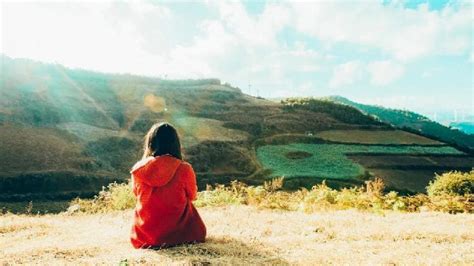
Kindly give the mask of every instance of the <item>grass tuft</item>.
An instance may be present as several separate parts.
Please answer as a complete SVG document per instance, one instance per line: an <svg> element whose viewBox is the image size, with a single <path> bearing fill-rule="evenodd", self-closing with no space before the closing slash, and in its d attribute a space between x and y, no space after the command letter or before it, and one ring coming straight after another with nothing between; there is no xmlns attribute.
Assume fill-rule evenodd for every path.
<svg viewBox="0 0 474 266"><path fill-rule="evenodd" d="M136 199L133 194L131 184L128 183L124 184L119 184L115 182L103 188L101 192L96 196L92 199L85 199L77 198L71 201L70 206L68 209L68 212L101 213L103 213L114 210L124 210L134 208L136 203Z"/></svg>

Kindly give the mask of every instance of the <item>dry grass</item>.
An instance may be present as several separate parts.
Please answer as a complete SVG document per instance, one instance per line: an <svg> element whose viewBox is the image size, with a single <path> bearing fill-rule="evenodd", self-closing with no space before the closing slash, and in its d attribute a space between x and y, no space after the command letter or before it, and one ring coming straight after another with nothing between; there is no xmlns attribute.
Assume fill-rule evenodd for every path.
<svg viewBox="0 0 474 266"><path fill-rule="evenodd" d="M378 178L371 181L366 181L365 187L355 187L338 190L332 189L324 183L314 186L311 190L303 189L295 191L283 191L284 178L277 178L266 182L261 186L250 186L237 181L232 181L230 185L217 185L213 187L208 185L206 190L198 192L198 198L194 204L198 207L219 207L231 205L247 205L265 209L312 212L355 209L380 213L387 211L415 212L424 211L437 211L453 213L474 213L474 195L470 193L456 194L439 193L435 195L418 194L411 196L401 196L396 192L385 193L383 180ZM130 184L122 184L112 183L105 187L94 199L85 199L77 198L71 201L68 212L99 213L106 213L111 211L132 209L135 205L136 201ZM456 172L446 173L439 177L436 182L432 183L428 189L435 186L439 189L443 188L444 184L439 184L439 180L449 179L451 175L456 174L472 180L474 176L474 171L464 174ZM466 184L460 182L463 188L472 186L472 182ZM456 185L456 182L448 182L450 186Z"/></svg>
<svg viewBox="0 0 474 266"><path fill-rule="evenodd" d="M162 264L236 264L240 265L269 264L328 264L474 264L474 217L471 202L462 202L458 199L464 197L470 199L472 195L449 195L400 197L394 192L383 194L384 183L379 179L367 183L365 188L355 188L336 191L322 184L311 189L292 192L281 191L284 179L280 178L265 182L263 186L249 186L235 181L229 186L218 186L199 193L199 200L195 202L208 228L207 243L181 246L164 250L134 250L129 243L129 235L135 201L128 184L112 184L92 200L75 199L66 213L40 216L5 214L0 216L0 264ZM456 215L444 213L466 211Z"/></svg>
<svg viewBox="0 0 474 266"><path fill-rule="evenodd" d="M208 238L205 244L182 246L164 250L133 250L128 239L132 214L130 210L99 214L64 214L37 216L17 215L8 214L0 216L0 263L5 264L117 264L126 262L130 264L241 264L315 264L319 263L354 264L474 264L474 216L470 214L451 215L444 213L407 213L389 212L382 215L352 210L311 213L263 210L248 206L225 206L199 209L208 229Z"/></svg>

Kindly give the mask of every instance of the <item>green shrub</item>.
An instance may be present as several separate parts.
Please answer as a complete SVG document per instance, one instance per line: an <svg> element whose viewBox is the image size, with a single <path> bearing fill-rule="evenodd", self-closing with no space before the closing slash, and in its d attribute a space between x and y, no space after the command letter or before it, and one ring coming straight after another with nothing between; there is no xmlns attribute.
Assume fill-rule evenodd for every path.
<svg viewBox="0 0 474 266"><path fill-rule="evenodd" d="M130 209L134 207L136 203L136 199L132 191L132 187L130 183L123 184L119 184L114 182L103 188L101 192L96 196L92 199L83 199L77 198L73 200L70 204L69 211L78 211L88 213L101 213L116 210L123 210Z"/></svg>
<svg viewBox="0 0 474 266"><path fill-rule="evenodd" d="M463 196L474 195L474 170L464 173L462 172L454 171L440 175L436 175L435 180L431 181L427 189L428 195L431 197L447 195L456 196Z"/></svg>
<svg viewBox="0 0 474 266"><path fill-rule="evenodd" d="M300 210L307 212L311 212L319 210L338 210L353 209L374 211L377 212L385 210L406 211L407 209L407 205L404 197L399 196L397 192L391 192L384 195L382 192L384 187L381 179L376 179L373 181L368 181L365 188L361 187L345 188L341 190L330 189L325 183L315 186L309 191L307 191L300 206Z"/></svg>
<svg viewBox="0 0 474 266"><path fill-rule="evenodd" d="M458 213L465 212L470 213L474 212L474 198L471 194L465 197L463 196L454 196L446 194L438 196L430 196L430 200L428 204L427 204L429 209L435 211L454 213Z"/></svg>
<svg viewBox="0 0 474 266"><path fill-rule="evenodd" d="M384 125L372 117L363 114L362 112L355 108L350 106L341 104L326 100L321 100L310 98L289 98L280 102L284 105L284 109L288 112L293 112L296 110L307 110L320 113L325 113L342 122L352 124L375 125Z"/></svg>
<svg viewBox="0 0 474 266"><path fill-rule="evenodd" d="M230 186L218 185L216 187L208 186L206 190L199 193L198 199L195 202L196 207L212 206L213 207L219 206L234 205L242 204L244 200L242 194L242 190L243 184L235 181L233 181Z"/></svg>

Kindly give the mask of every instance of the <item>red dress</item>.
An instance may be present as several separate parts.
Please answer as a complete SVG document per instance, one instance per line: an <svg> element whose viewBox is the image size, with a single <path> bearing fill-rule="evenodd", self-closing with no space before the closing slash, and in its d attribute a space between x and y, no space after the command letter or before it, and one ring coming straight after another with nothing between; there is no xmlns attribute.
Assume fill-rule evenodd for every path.
<svg viewBox="0 0 474 266"><path fill-rule="evenodd" d="M168 155L163 156L149 157L140 161L131 170L133 186L133 191L137 198L137 203L135 209L134 222L131 233L131 243L136 248L152 248L172 246L179 244L197 242L204 242L206 234L206 228L201 218L192 203L196 198L197 194L196 177L191 165L185 162Z"/></svg>

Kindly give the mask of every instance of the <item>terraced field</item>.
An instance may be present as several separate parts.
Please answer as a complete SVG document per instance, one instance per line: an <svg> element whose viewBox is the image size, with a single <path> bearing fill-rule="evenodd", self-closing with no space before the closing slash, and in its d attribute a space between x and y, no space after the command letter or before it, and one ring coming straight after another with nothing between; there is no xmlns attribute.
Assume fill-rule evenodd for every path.
<svg viewBox="0 0 474 266"><path fill-rule="evenodd" d="M223 122L218 120L205 118L201 118L189 116L182 116L171 121L177 126L180 131L181 135L183 139L183 146L188 147L204 141L243 141L248 138L248 134L245 132L239 130L226 128L222 126Z"/></svg>
<svg viewBox="0 0 474 266"><path fill-rule="evenodd" d="M263 167L272 171L271 177L283 176L290 179L295 178L310 178L320 182L321 179L357 182L362 180L360 178L367 174L366 169L360 164L351 160L347 154L366 154L417 155L462 155L463 153L451 147L445 146L436 147L410 146L359 145L331 144L311 144L295 143L286 145L271 145L263 146L257 149L257 156ZM293 156L296 152L303 154L308 154L312 156Z"/></svg>
<svg viewBox="0 0 474 266"><path fill-rule="evenodd" d="M429 145L442 145L443 143L421 136L410 133L405 131L397 130L331 130L327 131L323 131L316 134L316 136L326 140L337 142L349 143L370 144L406 144Z"/></svg>
<svg viewBox="0 0 474 266"><path fill-rule="evenodd" d="M411 155L383 155L363 154L359 154L355 155L348 155L349 158L369 168L394 168L394 165L403 170L430 168L434 167L450 169L451 168L459 169L465 171L469 171L474 165L474 157L465 155L417 155L419 156Z"/></svg>
<svg viewBox="0 0 474 266"><path fill-rule="evenodd" d="M433 179L434 173L440 174L453 170L470 171L474 165L474 157L466 155L412 155L381 155L360 154L356 155L348 155L350 159L360 164L375 176L382 178L387 187L394 188L400 188L412 192L425 192L426 185Z"/></svg>

